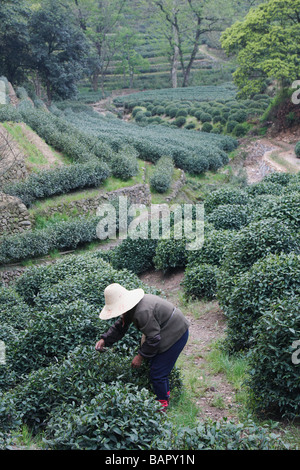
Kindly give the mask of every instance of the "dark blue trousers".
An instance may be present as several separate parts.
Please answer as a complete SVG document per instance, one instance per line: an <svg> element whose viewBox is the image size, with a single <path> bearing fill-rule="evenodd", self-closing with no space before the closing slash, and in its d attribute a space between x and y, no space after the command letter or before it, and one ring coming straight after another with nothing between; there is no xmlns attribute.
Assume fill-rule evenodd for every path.
<svg viewBox="0 0 300 470"><path fill-rule="evenodd" d="M180 354L187 342L189 334L188 329L179 340L172 346L166 351L162 353L157 355L150 359L150 378L158 401L159 400L168 400L169 396L170 389L169 380L169 376Z"/></svg>

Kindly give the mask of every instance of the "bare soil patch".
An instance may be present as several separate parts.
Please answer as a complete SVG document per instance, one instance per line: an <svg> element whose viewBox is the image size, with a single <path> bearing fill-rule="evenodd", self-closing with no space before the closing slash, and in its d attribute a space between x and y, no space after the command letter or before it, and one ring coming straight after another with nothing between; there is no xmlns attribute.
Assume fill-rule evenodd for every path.
<svg viewBox="0 0 300 470"><path fill-rule="evenodd" d="M300 136L291 135L287 133L284 133L275 137L269 136L259 139L252 140L246 139L241 144L239 153L244 155L243 167L246 172L248 183L251 184L261 181L265 176L273 172L280 172L297 173L300 169L300 159L296 157L295 150L295 145L298 140L300 140Z"/></svg>

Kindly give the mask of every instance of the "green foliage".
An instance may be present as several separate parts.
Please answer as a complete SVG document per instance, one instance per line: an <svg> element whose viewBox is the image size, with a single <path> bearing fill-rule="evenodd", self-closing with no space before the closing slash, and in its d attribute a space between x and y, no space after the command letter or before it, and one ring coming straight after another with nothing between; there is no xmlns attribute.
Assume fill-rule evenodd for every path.
<svg viewBox="0 0 300 470"><path fill-rule="evenodd" d="M88 217L79 217L73 220L58 222L52 224L46 228L37 230L24 232L20 234L7 236L1 239L0 250L0 264L7 264L16 261L24 260L29 258L40 257L48 254L53 250L58 250L75 249L81 245L98 239L97 230L97 226L102 219L100 216L92 216ZM116 213L116 229L118 232L118 213ZM108 223L106 226L109 229Z"/></svg>
<svg viewBox="0 0 300 470"><path fill-rule="evenodd" d="M298 142L295 147L295 153L298 158L300 158L300 142Z"/></svg>
<svg viewBox="0 0 300 470"><path fill-rule="evenodd" d="M129 146L127 146L115 154L115 155L112 159L111 165L111 170L114 176L121 179L126 181L137 174L139 170L139 167L137 159L137 153L134 149Z"/></svg>
<svg viewBox="0 0 300 470"><path fill-rule="evenodd" d="M170 188L174 171L174 167L173 158L166 156L162 156L158 161L155 166L154 172L150 179L151 188L160 193L165 193Z"/></svg>
<svg viewBox="0 0 300 470"><path fill-rule="evenodd" d="M83 164L76 164L55 169L56 170L45 170L38 173L31 173L29 177L24 181L8 185L4 188L6 193L20 198L26 206L30 206L34 201L60 194L64 194L76 189L81 189L91 187L98 187L110 174L110 170L106 163L96 161Z"/></svg>
<svg viewBox="0 0 300 470"><path fill-rule="evenodd" d="M247 271L255 262L271 253L275 254L282 252L287 253L294 251L299 252L300 248L298 235L293 230L289 224L275 218L270 218L261 220L257 222L252 222L247 226L238 231L232 242L227 245L222 262L222 266L229 275L235 276L244 271Z"/></svg>
<svg viewBox="0 0 300 470"><path fill-rule="evenodd" d="M157 240L152 240L151 238L145 239L140 238L136 239L127 238L118 246L114 250L111 256L111 262L112 266L116 269L121 269L125 268L137 274L147 271L149 269L153 268L153 261L157 244Z"/></svg>
<svg viewBox="0 0 300 470"><path fill-rule="evenodd" d="M207 217L207 221L213 225L216 229L231 230L240 230L244 226L248 225L250 218L248 207L244 205L232 204L227 204L223 205L218 205Z"/></svg>
<svg viewBox="0 0 300 470"><path fill-rule="evenodd" d="M0 108L0 122L12 121L13 122L20 122L22 121L22 117L18 110L10 105L1 105Z"/></svg>
<svg viewBox="0 0 300 470"><path fill-rule="evenodd" d="M178 127L182 127L186 122L186 118L183 116L181 115L177 117L174 121L174 125L176 125Z"/></svg>
<svg viewBox="0 0 300 470"><path fill-rule="evenodd" d="M213 229L205 233L204 242L202 247L198 250L193 250L188 253L188 266L192 264L195 265L204 263L205 264L209 264L219 266L221 262L223 255L226 250L227 245L234 239L235 232L227 230L217 230Z"/></svg>
<svg viewBox="0 0 300 470"><path fill-rule="evenodd" d="M287 298L283 297L266 308L255 327L254 334L255 347L249 355L249 363L250 373L248 381L248 385L253 407L257 413L265 413L274 417L278 416L292 420L300 416L300 403L299 398L300 380L297 347L299 343L300 321L300 299L298 290L298 297L290 294ZM296 356L293 362L293 352Z"/></svg>
<svg viewBox="0 0 300 470"><path fill-rule="evenodd" d="M161 270L166 271L173 268L180 267L185 267L187 260L187 254L188 252L186 248L187 241L183 238L178 240L171 238L169 239L163 239L158 242L155 254L154 261L155 268Z"/></svg>
<svg viewBox="0 0 300 470"><path fill-rule="evenodd" d="M299 294L300 257L292 252L291 253L271 254L257 261L248 271L241 275L236 277L232 291L226 296L225 288L221 286L218 290L218 295L223 294L221 304L227 316L227 346L229 350L234 351L246 350L250 347L256 347L256 340L253 331L257 321L270 308L270 304L279 301L285 297L291 297ZM223 273L220 274L220 284L222 285L222 279Z"/></svg>
<svg viewBox="0 0 300 470"><path fill-rule="evenodd" d="M217 278L218 268L211 264L199 264L195 265L188 265L185 271L184 278L182 282L184 293L187 299L207 299L209 300L215 298L217 290Z"/></svg>
<svg viewBox="0 0 300 470"><path fill-rule="evenodd" d="M67 99L76 95L76 83L82 77L85 64L85 57L88 51L88 44L87 39L83 32L79 27L75 25L75 19L72 13L72 9L57 0L47 0L49 1L41 4L40 8L33 10L29 21L30 38L33 67L37 72L45 85L49 102L56 96Z"/></svg>
<svg viewBox="0 0 300 470"><path fill-rule="evenodd" d="M213 127L209 122L204 122L204 123L201 129L203 132L207 132L208 133L212 131Z"/></svg>
<svg viewBox="0 0 300 470"><path fill-rule="evenodd" d="M245 205L249 202L249 197L246 192L237 188L226 186L226 187L218 189L214 191L207 196L205 200L205 213L209 214L220 205L230 204Z"/></svg>
<svg viewBox="0 0 300 470"><path fill-rule="evenodd" d="M281 85L290 84L299 77L298 49L299 37L298 18L297 13L300 6L299 0L270 0L250 10L244 19L235 23L222 34L221 41L222 46L228 54L234 52L237 56L238 68L233 74L235 82L244 97L260 93L265 86L265 80L269 78L276 80Z"/></svg>
<svg viewBox="0 0 300 470"><path fill-rule="evenodd" d="M122 449L129 450L142 450L151 449L154 438L163 431L163 417L158 415L159 406L146 389L141 390L131 384L126 384L117 382L108 385L100 384L97 395L89 402L84 401L79 405L71 404L63 405L50 415L45 442L52 450L118 450Z"/></svg>
<svg viewBox="0 0 300 470"><path fill-rule="evenodd" d="M164 433L161 439L162 448L171 450L182 449L186 451L205 450L264 450L279 450L288 447L282 440L279 434L275 434L271 426L267 424L262 426L256 424L253 420L249 419L243 423L239 423L223 418L223 420L215 421L209 420L193 428L184 428L175 433Z"/></svg>

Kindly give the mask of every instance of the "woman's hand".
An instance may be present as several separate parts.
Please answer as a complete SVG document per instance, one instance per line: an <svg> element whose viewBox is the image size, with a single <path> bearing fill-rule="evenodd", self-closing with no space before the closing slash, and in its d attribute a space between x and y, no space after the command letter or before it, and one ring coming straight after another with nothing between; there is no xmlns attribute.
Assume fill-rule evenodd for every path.
<svg viewBox="0 0 300 470"><path fill-rule="evenodd" d="M95 349L98 351L102 351L105 345L105 343L104 339L99 340L96 344Z"/></svg>
<svg viewBox="0 0 300 470"><path fill-rule="evenodd" d="M131 365L134 368L139 368L141 365L143 361L143 357L139 354L133 358Z"/></svg>

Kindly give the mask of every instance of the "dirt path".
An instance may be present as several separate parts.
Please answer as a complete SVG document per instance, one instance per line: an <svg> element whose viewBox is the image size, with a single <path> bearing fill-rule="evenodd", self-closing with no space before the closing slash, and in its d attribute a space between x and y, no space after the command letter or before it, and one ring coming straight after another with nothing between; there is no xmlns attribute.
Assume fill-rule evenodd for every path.
<svg viewBox="0 0 300 470"><path fill-rule="evenodd" d="M182 304L182 290L180 284L184 275L184 270L179 270L169 275L165 275L160 271L154 271L148 272L140 276L141 280L146 284L161 289L169 300L180 307L190 322L190 333L188 343L182 354L183 359L181 368L189 383L193 388L193 392L195 396L195 402L198 408L198 415L199 419L210 418L214 420L219 420L225 417L234 418L238 409L238 405L235 401L235 390L228 382L223 373L216 373L209 369L209 364L205 356L210 352L212 343L225 336L225 318L217 302L196 302L186 305Z"/></svg>
<svg viewBox="0 0 300 470"><path fill-rule="evenodd" d="M54 153L48 145L43 139L24 123L20 124L23 133L30 143L34 145L42 154L48 163L40 165L43 169L49 169L54 167L52 166L62 166L63 162Z"/></svg>
<svg viewBox="0 0 300 470"><path fill-rule="evenodd" d="M267 174L274 172L283 172L296 173L300 171L300 159L296 157L294 149L297 141L292 142L287 138L289 137L279 136L275 138L268 137L249 142L242 144L240 151L246 154L243 166L246 171L248 183L251 184L261 181Z"/></svg>
<svg viewBox="0 0 300 470"><path fill-rule="evenodd" d="M92 105L93 109L100 114L104 115L105 116L109 111L113 101L117 96L123 96L134 93L138 92L141 90L133 89L126 89L124 90L118 90L112 91L110 95L106 98L101 100L100 101L93 104Z"/></svg>

